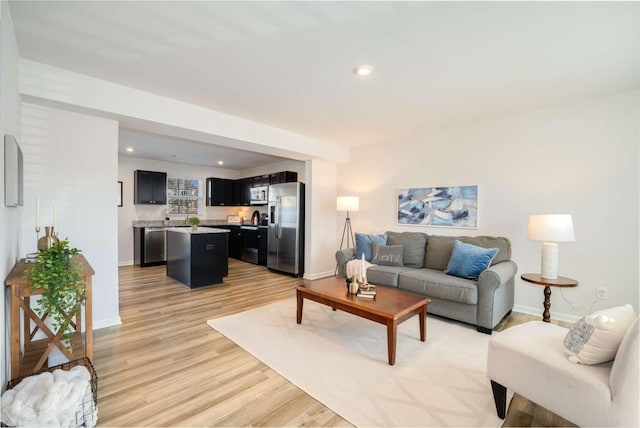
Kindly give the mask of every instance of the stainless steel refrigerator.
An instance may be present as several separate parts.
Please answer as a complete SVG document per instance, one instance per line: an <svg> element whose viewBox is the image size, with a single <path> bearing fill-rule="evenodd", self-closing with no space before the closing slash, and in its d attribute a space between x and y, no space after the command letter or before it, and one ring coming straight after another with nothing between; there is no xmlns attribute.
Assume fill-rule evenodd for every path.
<svg viewBox="0 0 640 428"><path fill-rule="evenodd" d="M269 218L268 223L268 243L267 267L272 270L288 273L299 277L304 274L304 217L305 189L303 183L291 182L287 183L276 184L269 186L268 205Z"/></svg>

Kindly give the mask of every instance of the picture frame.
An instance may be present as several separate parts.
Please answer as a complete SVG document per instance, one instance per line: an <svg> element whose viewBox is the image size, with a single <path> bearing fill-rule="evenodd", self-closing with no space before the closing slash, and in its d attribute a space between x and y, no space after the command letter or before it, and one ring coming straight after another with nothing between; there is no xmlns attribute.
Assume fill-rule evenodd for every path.
<svg viewBox="0 0 640 428"><path fill-rule="evenodd" d="M117 194L117 207L123 207L123 183L122 181L118 181L117 183L118 187Z"/></svg>
<svg viewBox="0 0 640 428"><path fill-rule="evenodd" d="M463 186L453 186L402 188L397 189L397 225L404 225L476 229L478 225L478 185L465 185Z"/></svg>
<svg viewBox="0 0 640 428"><path fill-rule="evenodd" d="M13 135L5 135L4 141L5 143L4 151L5 195L5 206L10 207L23 206L24 193L23 188L23 171L24 167L23 162L23 154L17 141Z"/></svg>

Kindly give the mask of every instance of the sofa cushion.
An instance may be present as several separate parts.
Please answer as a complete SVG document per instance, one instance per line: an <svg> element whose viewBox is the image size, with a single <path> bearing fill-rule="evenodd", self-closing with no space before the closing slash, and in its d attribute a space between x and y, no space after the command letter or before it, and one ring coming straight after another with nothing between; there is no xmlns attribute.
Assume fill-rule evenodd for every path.
<svg viewBox="0 0 640 428"><path fill-rule="evenodd" d="M613 360L620 344L626 332L635 319L636 315L632 306L629 304L615 307L595 312L579 320L571 327L564 340L564 348L569 357L569 361L576 363L589 364L598 364Z"/></svg>
<svg viewBox="0 0 640 428"><path fill-rule="evenodd" d="M398 282L399 274L403 272L415 270L414 268L393 266L384 266L376 265L368 268L366 272L367 279L370 284L381 285L392 287L398 287Z"/></svg>
<svg viewBox="0 0 640 428"><path fill-rule="evenodd" d="M386 234L376 235L372 235L359 233L355 233L355 258L361 259L364 253L365 260L371 262L373 254L372 245L374 242L382 245L386 244L387 237Z"/></svg>
<svg viewBox="0 0 640 428"><path fill-rule="evenodd" d="M390 266L404 266L403 261L403 255L404 247L401 245L382 245L375 243L372 244L373 250L373 256L371 263L379 265Z"/></svg>
<svg viewBox="0 0 640 428"><path fill-rule="evenodd" d="M401 272L398 279L398 285L401 289L430 297L467 304L477 304L477 282L470 280L447 275L443 272L430 269L412 269L412 270Z"/></svg>
<svg viewBox="0 0 640 428"><path fill-rule="evenodd" d="M428 234L420 232L397 232L387 231L387 245L404 245L403 258L404 266L418 268L422 268L424 265L425 253Z"/></svg>
<svg viewBox="0 0 640 428"><path fill-rule="evenodd" d="M428 237L424 263L424 267L440 271L444 271L447 267L453 248L456 238L454 237L432 235Z"/></svg>
<svg viewBox="0 0 640 428"><path fill-rule="evenodd" d="M454 246L447 268L445 271L446 274L468 279L477 280L481 272L489 267L498 250L497 248L492 248L488 249L456 240Z"/></svg>
<svg viewBox="0 0 640 428"><path fill-rule="evenodd" d="M462 237L456 238L462 242L485 248L498 248L498 252L490 265L506 261L511 260L511 245L510 240L504 237L486 236L474 236L476 237L460 236Z"/></svg>
<svg viewBox="0 0 640 428"><path fill-rule="evenodd" d="M447 236L429 235L427 242L426 253L424 263L424 267L443 271L447 269L448 263L452 253L455 241L458 240L462 242L485 248L498 248L498 252L491 262L491 265L505 261L511 260L511 245L509 240L503 237L481 236L472 237L466 236L457 237L453 236Z"/></svg>

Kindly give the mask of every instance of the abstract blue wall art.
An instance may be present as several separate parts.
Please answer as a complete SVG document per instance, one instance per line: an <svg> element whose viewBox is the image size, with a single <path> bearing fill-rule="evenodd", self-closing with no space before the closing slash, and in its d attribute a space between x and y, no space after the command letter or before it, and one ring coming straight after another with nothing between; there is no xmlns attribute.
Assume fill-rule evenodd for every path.
<svg viewBox="0 0 640 428"><path fill-rule="evenodd" d="M465 228L477 228L478 185L469 185L467 186L431 187L398 189L397 200L397 224L402 225L414 225Z"/></svg>

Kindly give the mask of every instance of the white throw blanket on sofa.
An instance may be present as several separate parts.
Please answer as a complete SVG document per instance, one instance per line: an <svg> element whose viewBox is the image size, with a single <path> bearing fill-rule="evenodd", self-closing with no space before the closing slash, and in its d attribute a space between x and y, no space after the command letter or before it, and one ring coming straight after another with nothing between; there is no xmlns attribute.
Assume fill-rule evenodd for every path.
<svg viewBox="0 0 640 428"><path fill-rule="evenodd" d="M56 370L52 373L46 372L25 378L11 390L7 390L2 396L2 422L9 426L19 426L64 427L75 426L76 420L76 410L81 403L86 393L91 394L90 379L90 374L85 366L75 366L70 371ZM97 415L93 413L85 416L89 420L83 421L86 426L95 426Z"/></svg>
<svg viewBox="0 0 640 428"><path fill-rule="evenodd" d="M366 270L371 266L377 266L363 259L353 259L346 262L345 273L347 278L351 278L355 275L359 283L366 282ZM364 263L364 279L362 273L362 267Z"/></svg>

